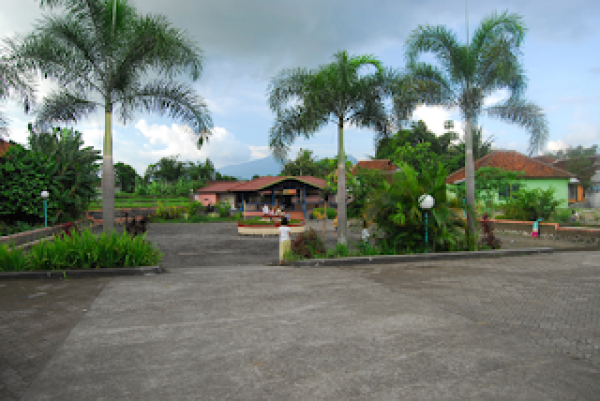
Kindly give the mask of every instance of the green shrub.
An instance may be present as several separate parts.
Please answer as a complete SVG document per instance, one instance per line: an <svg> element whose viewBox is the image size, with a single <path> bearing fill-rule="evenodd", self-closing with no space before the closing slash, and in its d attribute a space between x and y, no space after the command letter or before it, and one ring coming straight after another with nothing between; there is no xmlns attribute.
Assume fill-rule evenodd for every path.
<svg viewBox="0 0 600 401"><path fill-rule="evenodd" d="M566 223L571 221L572 215L572 211L569 209L560 208L559 210L558 207L550 217L550 220L554 222L562 223Z"/></svg>
<svg viewBox="0 0 600 401"><path fill-rule="evenodd" d="M335 218L337 215L337 210L333 208L328 208L327 211L327 218L330 219L335 219Z"/></svg>
<svg viewBox="0 0 600 401"><path fill-rule="evenodd" d="M542 218L547 221L551 215L560 203L554 196L555 192L555 188L550 188L546 190L536 189L529 189L521 188L516 192L512 198L507 199L506 203L500 206L504 215L509 219L528 221L534 221L539 218Z"/></svg>
<svg viewBox="0 0 600 401"><path fill-rule="evenodd" d="M502 215L498 215L494 217L494 219L499 220L507 219L508 221L508 218L506 216Z"/></svg>
<svg viewBox="0 0 600 401"><path fill-rule="evenodd" d="M321 257L325 255L325 246L322 239L315 230L309 228L309 230L299 234L296 239L293 240L291 244L291 251L297 258L310 258Z"/></svg>
<svg viewBox="0 0 600 401"><path fill-rule="evenodd" d="M384 181L381 190L372 194L366 210L366 220L376 222L378 231L372 235L381 254L414 253L425 252L425 218L424 213L419 204L419 198L424 194L430 194L435 200L434 206L428 213L428 233L430 242L427 246L428 251L456 251L470 249L465 234L465 222L459 218L462 214L456 199L447 199L447 193L445 181L447 174L445 167L439 163L436 170L424 171L420 175L410 166L399 162L401 171L395 174L391 183Z"/></svg>
<svg viewBox="0 0 600 401"><path fill-rule="evenodd" d="M215 205L218 213L219 217L226 217L230 216L230 205L229 203L225 201L220 201L222 202L219 202Z"/></svg>
<svg viewBox="0 0 600 401"><path fill-rule="evenodd" d="M72 232L71 236L55 237L53 241L43 241L31 247L28 253L12 248L10 252L8 245L0 245L0 271L39 270L59 270L75 268L108 268L128 266L152 266L158 264L162 255L154 245L145 240L145 234L133 237L127 233L118 234L115 230L108 236L104 233L96 237L88 229L81 232Z"/></svg>
<svg viewBox="0 0 600 401"><path fill-rule="evenodd" d="M334 248L328 251L327 250L326 257L328 258L347 257L349 254L349 250L347 245L338 243Z"/></svg>

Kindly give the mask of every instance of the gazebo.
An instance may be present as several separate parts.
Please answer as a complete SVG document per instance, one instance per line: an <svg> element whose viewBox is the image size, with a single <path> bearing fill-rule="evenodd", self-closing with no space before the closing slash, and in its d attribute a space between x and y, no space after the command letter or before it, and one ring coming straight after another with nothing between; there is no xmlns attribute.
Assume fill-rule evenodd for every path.
<svg viewBox="0 0 600 401"><path fill-rule="evenodd" d="M291 214L302 214L306 219L310 206L315 206L324 202L321 197L321 192L327 185L325 180L310 176L269 176L261 177L245 182L221 182L212 184L197 191L200 195L201 201L209 199L213 202L228 199L233 206L243 211L245 215L260 214L262 205L267 204L273 207L280 207Z"/></svg>

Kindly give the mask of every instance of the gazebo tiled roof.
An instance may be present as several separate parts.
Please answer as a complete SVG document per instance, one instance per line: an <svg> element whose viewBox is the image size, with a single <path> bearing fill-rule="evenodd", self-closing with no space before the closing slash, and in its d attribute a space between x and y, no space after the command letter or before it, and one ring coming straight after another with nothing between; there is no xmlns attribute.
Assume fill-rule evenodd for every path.
<svg viewBox="0 0 600 401"><path fill-rule="evenodd" d="M196 193L219 193L230 192L231 188L236 186L242 184L242 183L235 181L217 181L219 182L214 182L203 188L197 190Z"/></svg>
<svg viewBox="0 0 600 401"><path fill-rule="evenodd" d="M327 185L326 181L322 179L310 176L272 176L268 177L260 177L251 181L246 182L230 189L231 192L253 192L262 190L282 181L289 180L294 180L322 189Z"/></svg>
<svg viewBox="0 0 600 401"><path fill-rule="evenodd" d="M482 167L493 167L511 171L522 171L525 173L523 178L537 179L544 178L575 178L575 175L567 171L542 162L521 154L515 151L504 151L496 150L481 158L475 161L475 171ZM447 177L445 181L448 185L465 178L465 169L461 168Z"/></svg>
<svg viewBox="0 0 600 401"><path fill-rule="evenodd" d="M325 180L310 176L267 176L265 177L260 177L250 181L241 182L229 181L225 181L215 182L207 186L196 191L198 193L215 193L238 192L257 192L269 187L272 185L285 180L295 180L312 186L321 189L325 188L327 184Z"/></svg>

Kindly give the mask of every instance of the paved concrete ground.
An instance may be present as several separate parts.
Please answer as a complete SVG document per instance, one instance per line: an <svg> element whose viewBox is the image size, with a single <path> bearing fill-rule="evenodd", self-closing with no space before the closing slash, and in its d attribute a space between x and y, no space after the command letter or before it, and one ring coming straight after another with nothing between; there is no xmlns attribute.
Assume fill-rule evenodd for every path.
<svg viewBox="0 0 600 401"><path fill-rule="evenodd" d="M267 237L241 236L237 234L237 223L182 224L150 224L147 235L147 239L157 244L164 254L161 266L167 268L175 268L193 266L200 267L223 266L233 266L255 264L259 265L276 264L278 260L278 253L279 239L273 236ZM326 230L326 246L335 246L337 239L333 231L333 225L331 221ZM358 242L360 238L360 231L353 229L348 231L350 241ZM309 221L309 227L315 228L318 232L322 233L322 223L314 221Z"/></svg>
<svg viewBox="0 0 600 401"><path fill-rule="evenodd" d="M62 280L17 280L0 282L0 400L19 400L33 380L46 364L57 349L62 345L72 329L79 321L110 279L105 277L94 279Z"/></svg>
<svg viewBox="0 0 600 401"><path fill-rule="evenodd" d="M225 262L247 266L210 268L203 259L211 256L214 264L223 259L207 253L197 258L200 269L191 267L192 257L183 259L191 268L176 268L176 251L168 275L59 281L39 280L0 283L0 399L161 399L497 399L568 399L597 400L600 389L599 349L600 343L600 253L569 253L504 259L441 262L396 266L371 266L367 269L297 269L247 265L253 259L231 256ZM262 248L268 238L243 237L244 249ZM173 227L165 225L148 233L158 239ZM203 224L202 238L214 236L217 228ZM193 243L193 232L183 232L184 242ZM209 249L221 250L216 239ZM255 258L264 258L263 253L255 252Z"/></svg>
<svg viewBox="0 0 600 401"><path fill-rule="evenodd" d="M219 266L233 266L253 264L265 265L277 263L278 255L278 237L266 237L238 236L236 223L211 223L209 224L149 224L147 239L157 244L165 254L161 265L165 268ZM582 243L578 243L540 239L514 235L498 235L506 249L512 248L545 247L577 249L596 249ZM330 220L326 229L326 244L328 248L336 246L337 238L333 230L333 225ZM360 240L360 228L350 227L348 236L351 244L357 244ZM322 222L316 221L309 221L307 225L322 234Z"/></svg>

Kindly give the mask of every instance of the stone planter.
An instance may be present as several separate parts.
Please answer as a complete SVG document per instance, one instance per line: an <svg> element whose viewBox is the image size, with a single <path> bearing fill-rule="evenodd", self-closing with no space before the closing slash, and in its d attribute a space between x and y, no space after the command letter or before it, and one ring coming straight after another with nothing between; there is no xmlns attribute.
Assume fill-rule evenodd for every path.
<svg viewBox="0 0 600 401"><path fill-rule="evenodd" d="M238 235L270 236L279 236L279 232L278 228L280 227L280 223L268 224L255 224L242 222L238 222ZM291 230L291 234L296 234L305 232L305 223L300 223L298 224L288 224Z"/></svg>

